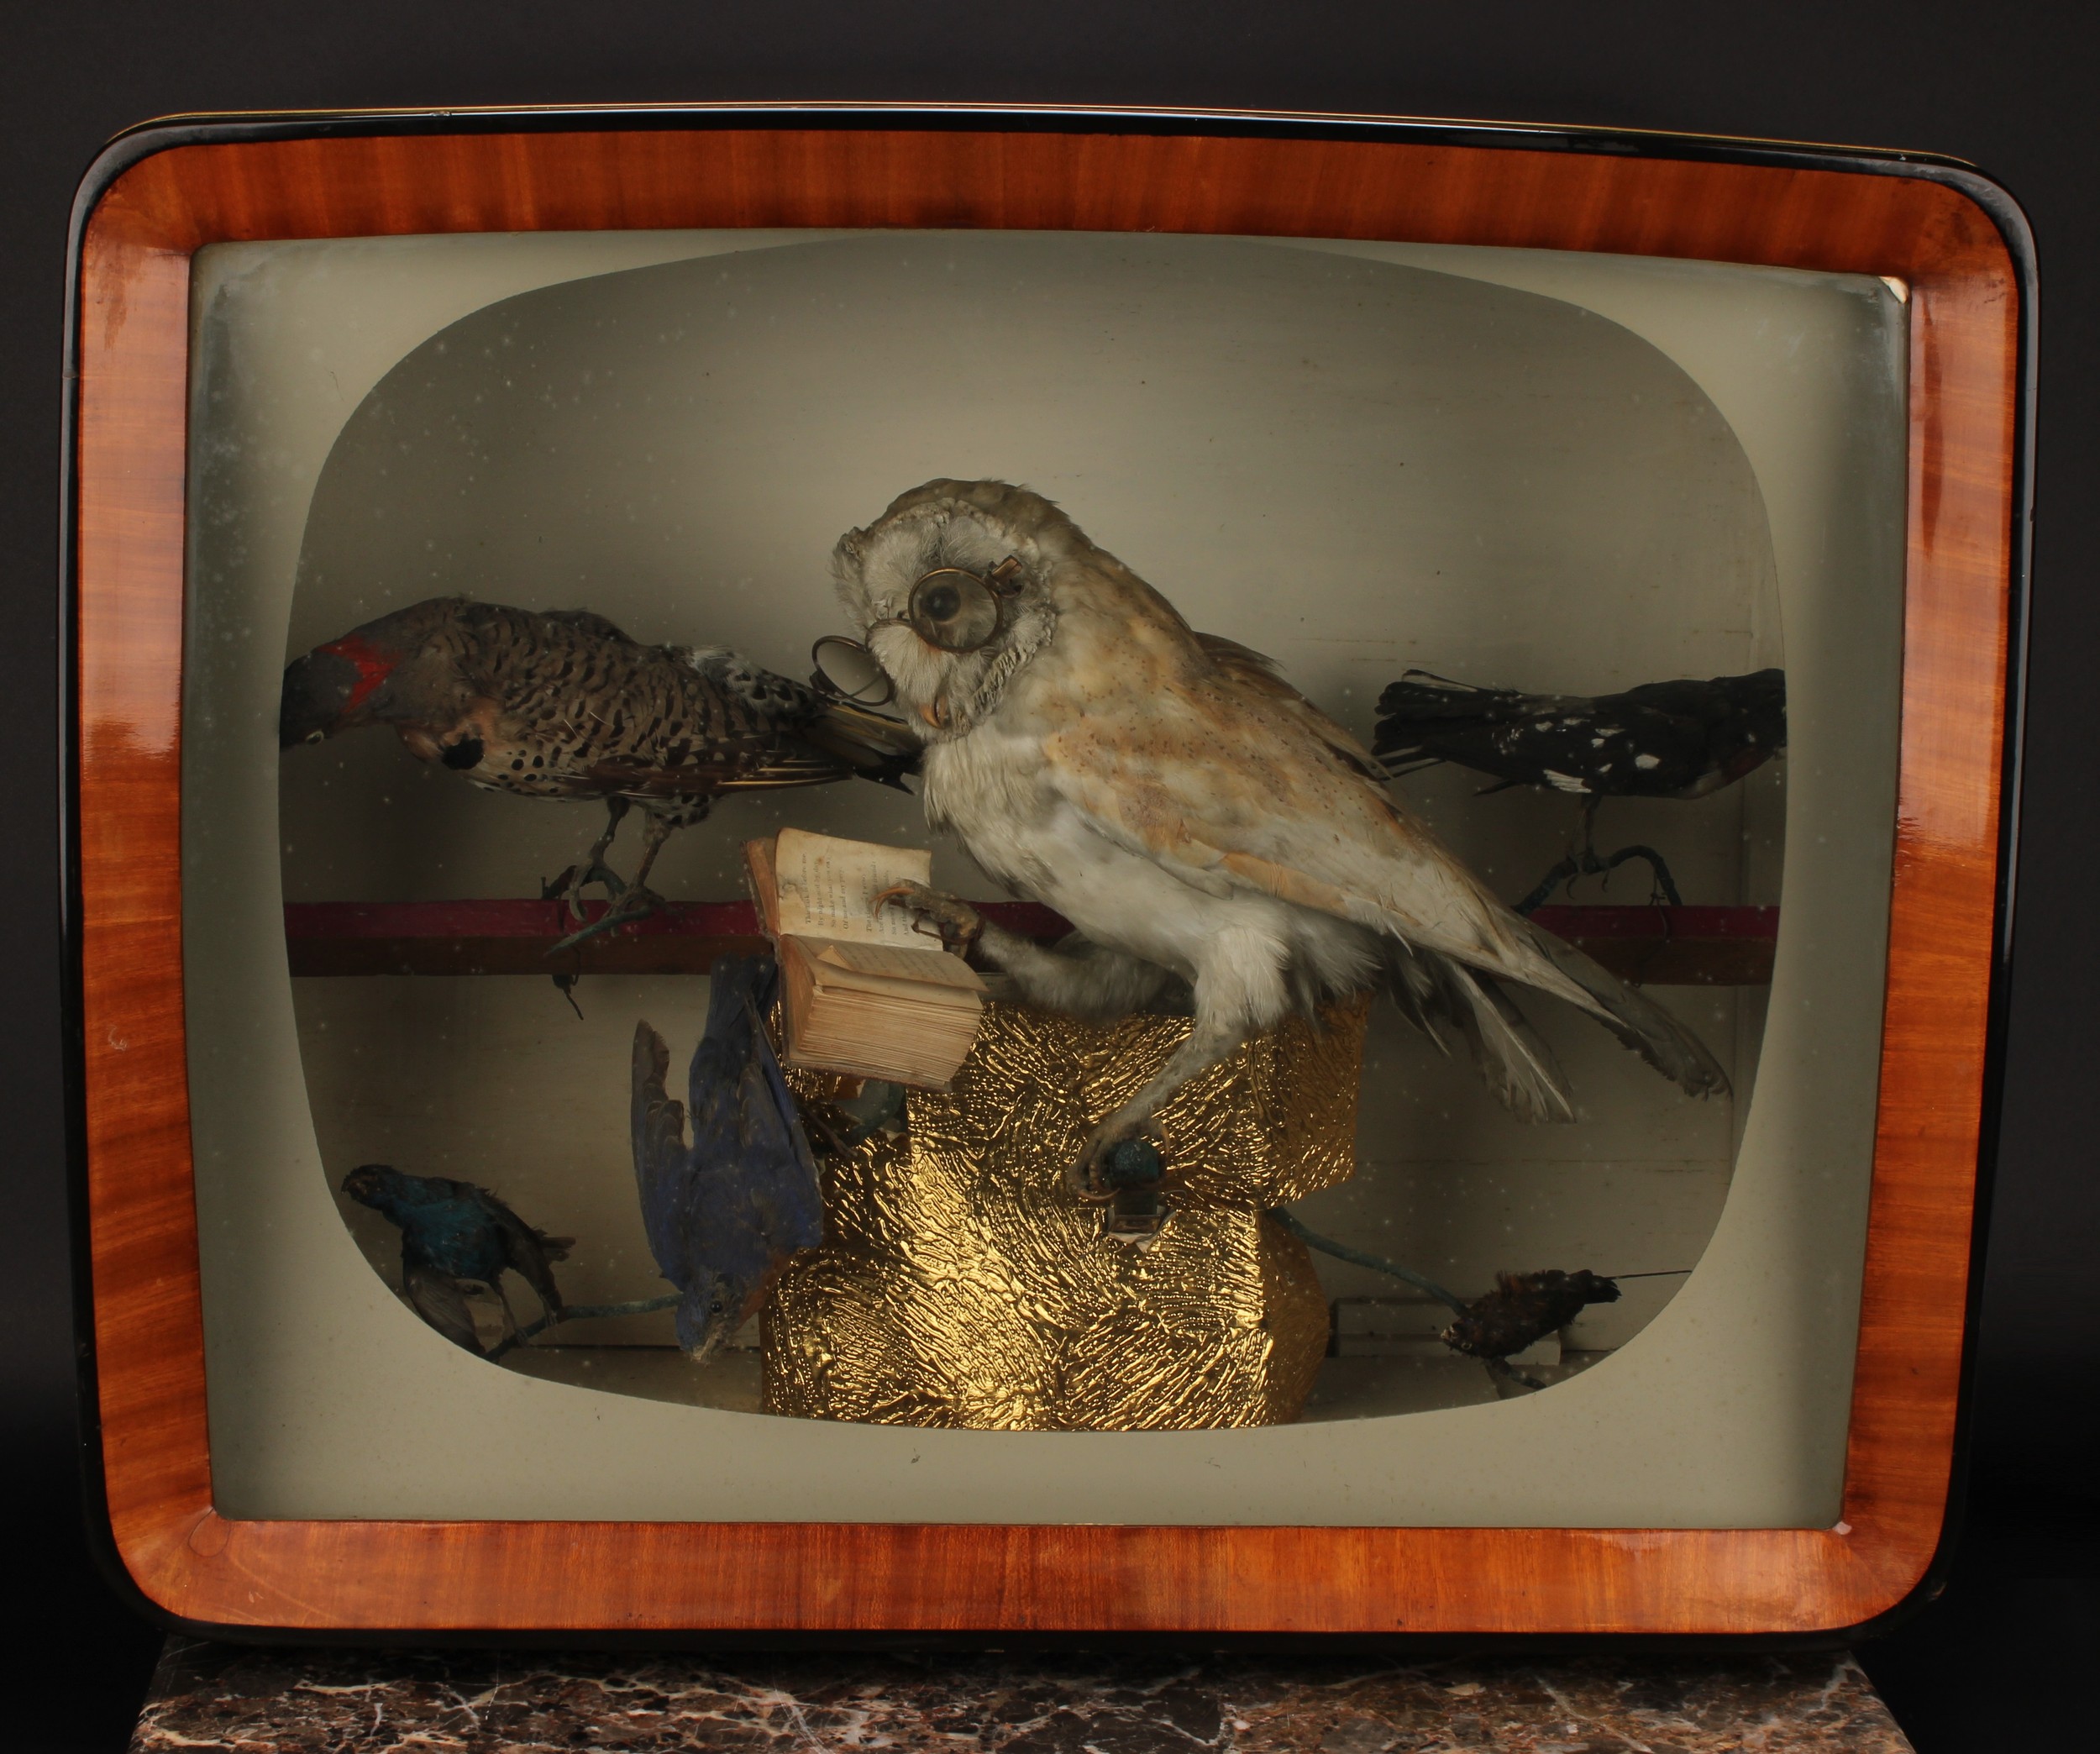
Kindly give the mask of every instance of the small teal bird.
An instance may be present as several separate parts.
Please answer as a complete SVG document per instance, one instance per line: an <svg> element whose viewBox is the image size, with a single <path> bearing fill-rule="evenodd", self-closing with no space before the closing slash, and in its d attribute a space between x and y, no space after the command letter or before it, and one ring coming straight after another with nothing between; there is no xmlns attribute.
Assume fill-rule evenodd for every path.
<svg viewBox="0 0 2100 1754"><path fill-rule="evenodd" d="M501 1280L505 1270L515 1271L530 1284L551 1321L561 1320L564 1306L549 1263L565 1258L575 1239L549 1235L527 1224L496 1195L470 1183L444 1178L413 1176L383 1164L367 1164L353 1170L341 1184L345 1195L387 1217L402 1232L403 1283L411 1303L428 1326L465 1348L486 1357L459 1282L478 1282L494 1292L503 1307L507 1329L514 1336L518 1327Z"/></svg>
<svg viewBox="0 0 2100 1754"><path fill-rule="evenodd" d="M650 1247L660 1270L680 1293L675 1322L681 1347L703 1358L729 1338L758 1308L793 1255L822 1241L822 1210L817 1171L795 1100L788 1090L764 1025L778 981L772 957L718 958L711 969L708 1016L688 1075L691 1140L686 1140L687 1107L666 1094L669 1048L647 1021L636 1026L631 1074L633 1150L642 1214Z"/></svg>

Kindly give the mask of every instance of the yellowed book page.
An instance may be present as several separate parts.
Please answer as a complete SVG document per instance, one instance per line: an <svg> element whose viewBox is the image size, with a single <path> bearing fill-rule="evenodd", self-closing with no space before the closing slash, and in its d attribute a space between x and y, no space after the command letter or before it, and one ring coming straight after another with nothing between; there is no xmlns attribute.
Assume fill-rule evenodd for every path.
<svg viewBox="0 0 2100 1754"><path fill-rule="evenodd" d="M811 942L817 963L865 974L982 993L985 987L981 976L959 957L925 945L908 949L892 945L832 940Z"/></svg>
<svg viewBox="0 0 2100 1754"><path fill-rule="evenodd" d="M875 896L899 882L930 880L931 852L840 839L790 828L780 831L774 845L774 874L778 900L777 929L780 933L917 948L926 948L926 937L914 931L911 916L898 908L885 908L877 916L873 906Z"/></svg>
<svg viewBox="0 0 2100 1754"><path fill-rule="evenodd" d="M846 1053L811 1053L792 1048L788 1057L790 1063L807 1069L837 1073L896 1083L941 1092L948 1091L961 1058L959 1054L937 1067L932 1063L895 1062L859 1058Z"/></svg>
<svg viewBox="0 0 2100 1754"><path fill-rule="evenodd" d="M979 994L972 989L863 973L841 964L813 959L808 966L816 988L821 994L852 993L882 997L906 1021L917 1013L940 1014L963 1009L974 1014L982 1007ZM799 945L810 941L795 940Z"/></svg>
<svg viewBox="0 0 2100 1754"><path fill-rule="evenodd" d="M747 841L743 847L748 885L759 914L761 929L769 937L779 938L779 901L774 867L774 843L772 838Z"/></svg>

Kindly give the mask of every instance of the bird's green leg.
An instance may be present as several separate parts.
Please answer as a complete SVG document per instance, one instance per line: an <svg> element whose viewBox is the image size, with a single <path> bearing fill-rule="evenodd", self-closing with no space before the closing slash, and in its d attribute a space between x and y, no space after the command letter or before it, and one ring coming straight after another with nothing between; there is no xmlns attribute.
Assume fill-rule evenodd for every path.
<svg viewBox="0 0 2100 1754"><path fill-rule="evenodd" d="M615 796L606 800L608 817L605 831L591 847L584 860L554 880L549 889L558 889L566 914L579 925L584 922L582 890L592 882L600 883L616 903L622 898L626 885L603 862L631 806L627 799Z"/></svg>
<svg viewBox="0 0 2100 1754"><path fill-rule="evenodd" d="M668 817L646 811L647 822L641 859L634 875L613 911L630 918L651 912L663 905L663 899L647 888L647 878L659 852L679 823Z"/></svg>
<svg viewBox="0 0 2100 1754"><path fill-rule="evenodd" d="M1594 824L1602 796L1593 791L1583 797L1580 809L1581 846L1577 855L1581 869L1588 874L1601 869L1594 848Z"/></svg>
<svg viewBox="0 0 2100 1754"><path fill-rule="evenodd" d="M1610 872L1630 859L1640 859L1649 865L1651 875L1650 905L1682 906L1682 896L1662 854L1645 844L1631 844L1604 859L1596 853L1593 840L1593 824L1601 797L1594 794L1584 798L1583 808L1583 846L1578 857L1581 874L1603 875L1608 886Z"/></svg>
<svg viewBox="0 0 2100 1754"><path fill-rule="evenodd" d="M592 937L653 913L664 904L664 900L646 887L645 879L664 841L679 824L655 814L649 814L641 861L633 880L617 890L614 903L601 917L559 939L548 953L550 956L575 947Z"/></svg>
<svg viewBox="0 0 2100 1754"><path fill-rule="evenodd" d="M1549 900L1555 890L1564 883L1571 885L1577 877L1603 869L1593 851L1593 822L1600 796L1590 793L1583 798L1579 820L1580 843L1571 841L1568 850L1522 900L1514 905L1514 912L1527 916Z"/></svg>

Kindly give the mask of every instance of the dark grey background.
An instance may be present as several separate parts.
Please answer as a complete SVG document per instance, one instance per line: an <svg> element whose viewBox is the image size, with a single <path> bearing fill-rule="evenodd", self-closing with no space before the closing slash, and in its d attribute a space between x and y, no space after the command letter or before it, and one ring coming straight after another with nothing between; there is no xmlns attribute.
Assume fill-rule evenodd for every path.
<svg viewBox="0 0 2100 1754"><path fill-rule="evenodd" d="M8 1133L1 1457L18 1543L3 1587L19 1631L0 1643L22 1672L0 1694L0 1742L23 1751L120 1748L157 1635L129 1617L89 1569L76 1529L53 887L56 522L63 250L72 188L104 139L129 123L174 111L795 97L1093 102L1362 111L1599 124L1919 148L1974 160L2024 204L2039 240L2045 296L2028 775L2009 1061L1980 1354L1971 1532L1945 1598L1869 1651L1869 1663L1924 1751L2076 1745L2092 1735L2074 1685L2100 1624L2096 1328L2100 1326L2100 1181L2091 1150L2092 1004L2100 964L2088 886L2100 860L2090 704L2100 630L2083 517L2093 496L2100 270L2092 72L2081 8L1806 1L1699 7L1661 0L1596 4L1155 0L1151 5L833 3L374 0L364 4L12 4L0 20L0 582L7 617L0 651L0 809L16 890L0 917Z"/></svg>

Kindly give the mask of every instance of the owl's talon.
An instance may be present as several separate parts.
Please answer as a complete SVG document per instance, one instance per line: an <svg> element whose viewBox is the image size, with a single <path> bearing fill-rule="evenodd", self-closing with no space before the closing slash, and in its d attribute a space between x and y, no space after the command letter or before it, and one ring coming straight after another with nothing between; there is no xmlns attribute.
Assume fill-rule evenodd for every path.
<svg viewBox="0 0 2100 1754"><path fill-rule="evenodd" d="M1133 1126L1105 1121L1096 1127L1066 1174L1067 1184L1083 1202L1094 1205L1114 1201L1119 1194L1140 1186L1157 1186L1164 1178L1163 1156L1164 1134L1157 1121L1149 1119Z"/></svg>
<svg viewBox="0 0 2100 1754"><path fill-rule="evenodd" d="M877 895L870 905L878 915L885 906L895 906L913 916L913 931L939 937L945 950L958 955L965 955L984 931L984 921L976 910L960 899L909 880L893 885ZM925 922L930 921L934 930L927 931Z"/></svg>

